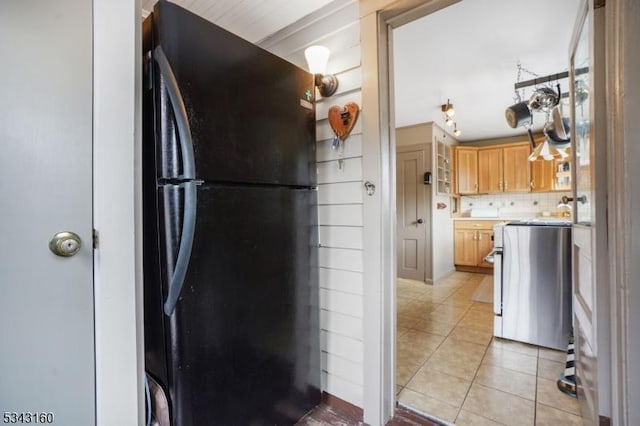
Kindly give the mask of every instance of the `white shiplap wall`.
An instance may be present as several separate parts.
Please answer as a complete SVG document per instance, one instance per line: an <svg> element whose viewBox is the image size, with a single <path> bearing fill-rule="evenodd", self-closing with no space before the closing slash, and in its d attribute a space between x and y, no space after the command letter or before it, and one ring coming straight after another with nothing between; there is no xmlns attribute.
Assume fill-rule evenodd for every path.
<svg viewBox="0 0 640 426"><path fill-rule="evenodd" d="M348 102L355 102L361 106L361 82L359 9L357 0L338 0L257 44L273 53L305 69L304 49L310 45L321 44L332 50L327 72L335 74L339 81L338 91L332 97L325 99L318 96L316 104L319 238L321 246L319 250L320 280L322 389L359 407L363 407L363 217L362 126L359 118L350 136L344 143L343 164L341 169L338 163L339 153L331 149L333 134L327 119L328 109L334 105L342 106Z"/></svg>

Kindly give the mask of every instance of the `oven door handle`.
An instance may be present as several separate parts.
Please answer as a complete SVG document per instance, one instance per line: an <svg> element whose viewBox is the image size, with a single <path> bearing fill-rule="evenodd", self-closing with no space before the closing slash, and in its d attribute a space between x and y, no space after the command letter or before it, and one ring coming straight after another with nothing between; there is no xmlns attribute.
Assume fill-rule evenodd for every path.
<svg viewBox="0 0 640 426"><path fill-rule="evenodd" d="M494 256L497 255L502 255L502 250L499 248L494 248L491 252L484 257L484 261L488 263L493 264L495 261Z"/></svg>

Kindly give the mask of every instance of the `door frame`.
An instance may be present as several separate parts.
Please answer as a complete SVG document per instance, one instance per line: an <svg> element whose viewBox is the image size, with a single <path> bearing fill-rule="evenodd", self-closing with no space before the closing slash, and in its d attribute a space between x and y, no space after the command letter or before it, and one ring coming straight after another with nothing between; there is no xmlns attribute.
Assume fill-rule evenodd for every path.
<svg viewBox="0 0 640 426"><path fill-rule="evenodd" d="M640 337L630 329L640 323L640 287L636 284L640 281L639 248L633 241L640 241L640 228L632 226L632 218L640 209L640 191L634 190L640 170L640 154L636 148L640 131L640 83L637 78L640 73L640 60L634 53L634 47L631 41L640 39L640 11L635 0L609 0L606 5L605 18L606 37L605 46L607 90L606 94L609 125L607 126L608 154L607 162L608 214L608 245L611 262L608 273L610 284L605 290L611 294L611 358L612 362L611 381L611 417L613 425L623 425L640 424L640 407L637 403L640 399L640 366L632 361L640 349Z"/></svg>
<svg viewBox="0 0 640 426"><path fill-rule="evenodd" d="M363 179L378 185L378 192L364 201L365 250L364 255L364 280L371 284L364 298L364 351L368 354L364 361L365 382L363 402L364 421L373 425L384 424L395 411L395 275L395 141L393 115L393 84L390 49L392 38L391 29L458 2L458 0L360 0L362 88L363 136L368 142L363 149ZM633 0L608 0L605 23L607 34L605 53L607 65L606 88L607 110L611 112L607 131L609 150L608 163L608 238L612 262L608 272L610 283L597 282L596 287L606 286L611 293L612 383L611 389L612 421L614 425L640 423L640 407L632 403L640 398L640 364L629 362L640 348L640 338L630 332L631 324L640 323L640 310L631 308L640 306L640 289L629 285L640 281L639 249L631 243L640 239L640 229L631 227L633 211L640 211L640 194L633 192L634 170L640 170L640 153L634 149L640 129L640 121L632 118L640 116L640 84L634 76L640 75L640 59L633 54L631 41L640 39L640 13Z"/></svg>
<svg viewBox="0 0 640 426"><path fill-rule="evenodd" d="M364 282L368 283L364 296L364 351L367 355L364 359L364 374L365 378L363 400L364 422L373 425L385 424L393 415L396 405L395 389L396 337L395 277L396 273L396 212L395 127L392 100L393 88L392 68L389 63L392 40L392 29L460 1L455 0L360 0L360 13L362 88L362 123L363 137L369 142L363 146L363 180L374 183L379 189L371 196L365 197L363 204L364 242Z"/></svg>
<svg viewBox="0 0 640 426"><path fill-rule="evenodd" d="M141 0L93 0L93 145L94 149L93 166L93 200L94 228L97 232L97 246L94 250L95 361L96 367L96 425L127 424L144 424L144 372L141 245L142 241L141 188Z"/></svg>

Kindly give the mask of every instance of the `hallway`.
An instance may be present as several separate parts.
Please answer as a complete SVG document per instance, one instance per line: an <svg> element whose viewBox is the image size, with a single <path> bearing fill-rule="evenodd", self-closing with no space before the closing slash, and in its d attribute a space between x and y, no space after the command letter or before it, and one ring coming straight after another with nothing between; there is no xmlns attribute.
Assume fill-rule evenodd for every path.
<svg viewBox="0 0 640 426"><path fill-rule="evenodd" d="M487 275L456 272L445 279L433 285L399 278L397 282L397 363L396 376L398 400L401 404L417 409L458 425L583 425L577 400L559 391L555 381L565 369L566 353L493 337L493 319L492 304L480 302L492 300L479 287L485 278L484 289L490 288Z"/></svg>

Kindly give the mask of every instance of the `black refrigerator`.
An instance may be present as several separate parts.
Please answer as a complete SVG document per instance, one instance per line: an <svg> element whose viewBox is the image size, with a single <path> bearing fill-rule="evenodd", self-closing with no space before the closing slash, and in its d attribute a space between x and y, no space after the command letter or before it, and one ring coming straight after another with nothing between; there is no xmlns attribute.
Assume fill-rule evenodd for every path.
<svg viewBox="0 0 640 426"><path fill-rule="evenodd" d="M291 425L320 402L319 303L317 253L314 86L311 74L171 3L160 0L143 25L143 213L145 370L150 381L166 395L171 425Z"/></svg>

